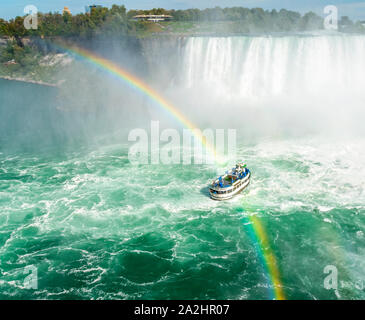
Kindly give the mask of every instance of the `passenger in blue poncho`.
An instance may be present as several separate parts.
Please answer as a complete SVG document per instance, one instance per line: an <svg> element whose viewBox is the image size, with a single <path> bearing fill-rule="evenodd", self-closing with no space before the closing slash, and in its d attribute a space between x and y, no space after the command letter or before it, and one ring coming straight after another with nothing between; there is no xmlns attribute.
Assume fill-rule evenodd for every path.
<svg viewBox="0 0 365 320"><path fill-rule="evenodd" d="M219 179L219 186L222 187L223 187L223 183L222 176L220 176Z"/></svg>

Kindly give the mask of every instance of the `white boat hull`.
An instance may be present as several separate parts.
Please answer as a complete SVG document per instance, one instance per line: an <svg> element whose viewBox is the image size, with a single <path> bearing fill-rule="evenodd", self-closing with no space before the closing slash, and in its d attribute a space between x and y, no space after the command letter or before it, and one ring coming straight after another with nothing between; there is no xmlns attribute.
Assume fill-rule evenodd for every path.
<svg viewBox="0 0 365 320"><path fill-rule="evenodd" d="M230 199L241 192L249 185L251 176L250 172L244 179L240 180L240 184L227 188L220 188L219 191L212 188L210 188L210 195L213 200L216 200L221 201Z"/></svg>

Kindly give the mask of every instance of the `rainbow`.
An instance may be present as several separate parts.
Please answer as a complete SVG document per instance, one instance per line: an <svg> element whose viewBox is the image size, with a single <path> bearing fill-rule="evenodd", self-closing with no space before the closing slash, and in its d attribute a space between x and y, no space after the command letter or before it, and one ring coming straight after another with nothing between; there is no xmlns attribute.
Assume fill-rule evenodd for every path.
<svg viewBox="0 0 365 320"><path fill-rule="evenodd" d="M210 155L216 164L223 164L224 160L217 152L215 147L206 139L201 130L197 130L197 126L195 125L170 102L143 81L132 74L115 63L102 57L99 55L86 49L74 46L68 46L57 44L63 49L77 56L77 57L82 58L97 67L116 77L137 91L147 96L148 97L175 119L184 127L190 130Z"/></svg>
<svg viewBox="0 0 365 320"><path fill-rule="evenodd" d="M259 219L256 215L251 215L243 219L244 225L250 238L254 245L261 263L262 264L266 274L268 274L271 284L270 299L281 300L285 300L285 296L283 290L280 273L276 259L273 250L272 250L266 233L264 228Z"/></svg>
<svg viewBox="0 0 365 320"><path fill-rule="evenodd" d="M171 103L144 82L118 65L88 50L79 47L60 45L61 48L89 62L110 74L115 76L139 92L147 96L161 108L167 112L185 127L189 129L198 140L213 157L216 164L220 164L224 163L223 159L218 155L214 146L208 142L200 130L195 130L197 127ZM248 227L248 232L256 248L261 261L269 277L272 284L273 291L270 297L273 299L282 300L285 298L280 279L280 275L274 254L269 244L268 238L262 225L257 217L252 215L248 218L249 222L244 225Z"/></svg>

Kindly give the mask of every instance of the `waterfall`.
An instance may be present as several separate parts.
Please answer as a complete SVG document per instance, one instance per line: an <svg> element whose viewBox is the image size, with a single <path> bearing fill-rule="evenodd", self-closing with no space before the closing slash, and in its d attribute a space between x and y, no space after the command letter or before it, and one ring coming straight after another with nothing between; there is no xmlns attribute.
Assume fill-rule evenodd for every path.
<svg viewBox="0 0 365 320"><path fill-rule="evenodd" d="M312 94L318 94L323 93L328 95L330 90L334 90L336 94L340 92L365 94L365 36L347 36L339 35L337 36L295 36L273 37L193 37L188 39L182 55L183 65L179 79L185 88L205 88L219 94L240 96L245 98L272 97L283 95Z"/></svg>
<svg viewBox="0 0 365 320"><path fill-rule="evenodd" d="M351 133L356 135L365 134L365 130L361 120L365 115L363 105L365 98L365 36L357 35L318 35L212 37L192 37L182 38L170 43L170 48L168 53L151 50L150 60L155 68L165 70L164 76L156 76L153 83L159 83L165 95L198 126L216 128L237 128L246 132L249 136L268 135L302 135L306 133L340 134ZM157 119L161 119L161 113L152 116Z"/></svg>

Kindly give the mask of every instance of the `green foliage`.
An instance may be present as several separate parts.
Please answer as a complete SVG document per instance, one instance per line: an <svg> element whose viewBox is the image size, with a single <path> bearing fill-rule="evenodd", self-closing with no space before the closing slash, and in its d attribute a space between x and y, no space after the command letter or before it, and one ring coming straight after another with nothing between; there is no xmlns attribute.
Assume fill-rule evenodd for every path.
<svg viewBox="0 0 365 320"><path fill-rule="evenodd" d="M40 65L40 61L42 57L42 54L36 47L28 45L19 46L16 40L9 40L6 46L0 48L0 75L12 76L13 77L30 78L33 80L50 80L55 73L54 67L51 67Z"/></svg>
<svg viewBox="0 0 365 320"><path fill-rule="evenodd" d="M312 12L308 12L310 13L306 13L301 20L300 25L300 29L303 30L308 30L319 29L323 24L323 20L314 13Z"/></svg>
<svg viewBox="0 0 365 320"><path fill-rule="evenodd" d="M43 37L56 36L61 36L65 37L72 36L79 36L90 37L99 34L126 34L129 30L127 14L124 6L113 5L110 9L103 7L92 8L91 13L72 15L65 13L63 14L50 12L45 14L41 13L38 14L38 29L34 30L26 30L23 25L24 17L18 17L9 21L0 20L0 35L7 36L11 38L20 38L26 36L39 36Z"/></svg>
<svg viewBox="0 0 365 320"><path fill-rule="evenodd" d="M275 10L264 10L260 8L254 8L250 9L241 7L226 8L214 7L216 8L177 10L168 10L161 8L156 8L149 10L133 10L127 11L124 6L114 5L110 8L102 7L92 8L90 13L80 14L75 15L55 13L38 14L39 26L37 30L26 30L23 25L24 17L17 17L8 21L0 20L0 36L6 36L17 41L18 46L22 46L21 38L25 36L35 36L48 37L52 36L73 37L92 37L96 35L121 35L132 34L136 35L156 32L156 29L142 22L137 22L132 19L135 15L148 14L160 14L171 15L173 19L168 30L174 32L183 29L181 26L193 25L190 30L198 33L202 29L208 32L226 32L239 33L262 32L281 32L315 30L323 28L323 18L312 12L302 15L296 12L283 9L279 11ZM342 17L340 23L340 31L365 32L362 23L354 23L347 17ZM176 27L172 25L176 23Z"/></svg>
<svg viewBox="0 0 365 320"><path fill-rule="evenodd" d="M365 31L364 22L357 21L355 24L348 16L342 16L339 22L339 27L340 31L348 33L365 33Z"/></svg>
<svg viewBox="0 0 365 320"><path fill-rule="evenodd" d="M4 36L5 35L5 31L6 25L7 24L5 20L1 19L0 20L0 36Z"/></svg>
<svg viewBox="0 0 365 320"><path fill-rule="evenodd" d="M283 9L279 11L274 10L270 11L259 8L250 9L241 7L225 8L216 7L202 10L195 9L183 10L173 10L170 12L175 21L218 22L223 21L235 22L231 26L232 31L258 32L283 31L292 31L307 30L313 28L323 28L323 22L322 18L312 13L309 15L302 17L299 13ZM311 23L307 22L310 17ZM316 22L312 24L312 20ZM318 21L322 21L321 25Z"/></svg>
<svg viewBox="0 0 365 320"><path fill-rule="evenodd" d="M365 33L365 29L364 25L360 22L359 21L350 26L349 27L341 28L341 31L347 33Z"/></svg>
<svg viewBox="0 0 365 320"><path fill-rule="evenodd" d="M38 60L40 53L34 48L30 46L19 46L16 41L8 41L7 45L0 51L0 63L7 65L7 63L12 62L8 66L13 69L17 69L21 68L25 69L33 66L38 64Z"/></svg>

